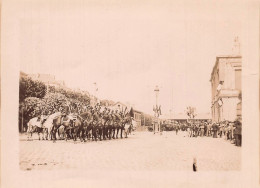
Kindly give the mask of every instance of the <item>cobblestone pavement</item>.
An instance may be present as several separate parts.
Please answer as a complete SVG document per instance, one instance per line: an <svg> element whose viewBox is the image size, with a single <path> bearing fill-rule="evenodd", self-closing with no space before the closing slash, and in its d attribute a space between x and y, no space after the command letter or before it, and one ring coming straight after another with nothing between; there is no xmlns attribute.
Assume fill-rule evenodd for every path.
<svg viewBox="0 0 260 188"><path fill-rule="evenodd" d="M179 132L177 136L174 132L165 132L161 135L148 132L137 132L127 138L103 141L89 141L85 143L69 141L58 141L54 143L51 141L41 141L37 140L37 134L34 141L27 141L25 135L20 135L20 168L24 170L49 169L75 169L98 170L172 170L191 171L193 159L196 156L198 169L200 171L240 170L241 162L241 147L237 147L222 138L202 137L193 138L187 137L185 132Z"/></svg>

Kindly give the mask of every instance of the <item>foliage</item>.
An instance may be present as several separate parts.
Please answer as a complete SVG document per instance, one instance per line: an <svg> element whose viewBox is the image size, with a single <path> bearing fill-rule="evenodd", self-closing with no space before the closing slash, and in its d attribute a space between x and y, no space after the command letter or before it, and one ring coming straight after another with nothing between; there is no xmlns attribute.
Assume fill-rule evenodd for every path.
<svg viewBox="0 0 260 188"><path fill-rule="evenodd" d="M45 96L47 89L44 83L43 83L39 81L35 81L28 77L21 77L19 83L19 102L21 102L25 100L26 98L31 97L43 98Z"/></svg>
<svg viewBox="0 0 260 188"><path fill-rule="evenodd" d="M69 99L71 99L71 100L79 103L83 103L85 105L89 105L90 103L90 98L87 94L73 91L69 90L66 90L62 88L55 88L54 91L49 91L55 93L59 93L63 95Z"/></svg>
<svg viewBox="0 0 260 188"><path fill-rule="evenodd" d="M37 116L41 114L41 107L42 103L41 99L34 97L29 97L24 100L24 101L19 104L19 126L21 131L22 116L24 118L23 120L23 124L26 125L29 121L32 118Z"/></svg>
<svg viewBox="0 0 260 188"><path fill-rule="evenodd" d="M43 114L51 114L56 112L57 111L61 111L65 110L70 103L68 99L62 94L58 93L48 93L42 100L41 104L41 109Z"/></svg>

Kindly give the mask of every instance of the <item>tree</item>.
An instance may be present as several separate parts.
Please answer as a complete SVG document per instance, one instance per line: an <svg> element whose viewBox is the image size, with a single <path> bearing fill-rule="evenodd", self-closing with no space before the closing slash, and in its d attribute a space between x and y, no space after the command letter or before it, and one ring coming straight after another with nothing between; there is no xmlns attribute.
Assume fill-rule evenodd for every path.
<svg viewBox="0 0 260 188"><path fill-rule="evenodd" d="M41 109L42 103L41 99L34 97L29 97L24 100L24 101L19 104L19 125L20 131L22 131L21 127L23 127L28 123L30 119L37 116L41 114ZM23 126L22 124L23 121Z"/></svg>
<svg viewBox="0 0 260 188"><path fill-rule="evenodd" d="M49 93L42 99L41 104L41 109L42 113L46 114L51 113L51 114L56 112L57 111L61 111L65 110L70 103L69 99L65 96L63 94L57 93Z"/></svg>
<svg viewBox="0 0 260 188"><path fill-rule="evenodd" d="M52 91L49 92L55 93L59 93L67 97L67 98L72 100L73 98L73 101L78 101L76 102L83 103L85 105L89 105L90 103L90 97L86 94L82 94L82 93L69 90L66 90L62 88L56 88Z"/></svg>
<svg viewBox="0 0 260 188"><path fill-rule="evenodd" d="M35 81L28 77L21 77L19 83L19 102L21 102L25 100L26 98L30 97L43 98L45 96L47 89L47 88L44 83L39 81Z"/></svg>

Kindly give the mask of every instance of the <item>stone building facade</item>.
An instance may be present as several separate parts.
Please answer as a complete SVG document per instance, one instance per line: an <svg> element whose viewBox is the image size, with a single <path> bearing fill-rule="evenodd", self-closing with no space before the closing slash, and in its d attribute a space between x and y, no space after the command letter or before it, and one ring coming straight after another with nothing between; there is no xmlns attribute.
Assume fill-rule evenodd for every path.
<svg viewBox="0 0 260 188"><path fill-rule="evenodd" d="M216 57L216 62L211 74L211 80L210 78L211 83L212 103L211 109L212 119L213 122L218 122L226 120L230 121L234 121L238 118L242 118L241 115L241 91L242 57L238 55L236 56L220 56Z"/></svg>

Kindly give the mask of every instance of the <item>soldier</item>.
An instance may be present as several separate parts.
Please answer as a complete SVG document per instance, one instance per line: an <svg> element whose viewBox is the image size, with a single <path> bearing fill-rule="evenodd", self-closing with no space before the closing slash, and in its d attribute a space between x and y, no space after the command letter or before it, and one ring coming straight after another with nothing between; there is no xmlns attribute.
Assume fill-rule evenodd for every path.
<svg viewBox="0 0 260 188"><path fill-rule="evenodd" d="M121 118L119 127L120 133L120 138L123 138L123 134L125 122L125 116L122 111L121 113L120 111L120 118Z"/></svg>
<svg viewBox="0 0 260 188"><path fill-rule="evenodd" d="M115 135L116 125L116 117L114 112L113 109L111 113L112 119L112 123L113 121L112 128L112 138L115 139Z"/></svg>
<svg viewBox="0 0 260 188"><path fill-rule="evenodd" d="M93 141L95 139L96 142L97 140L97 138L98 134L97 136L98 130L99 117L98 112L96 106L95 109L92 110L92 114L93 118L92 125L93 125L92 132L93 138L92 136Z"/></svg>
<svg viewBox="0 0 260 188"><path fill-rule="evenodd" d="M92 121L92 117L91 110L90 106L87 106L85 109L85 113L84 113L81 115L84 119L84 123L82 131L82 135L84 142L86 141L85 139L87 136L87 139L89 139L89 135L91 128L92 130L92 124L91 126Z"/></svg>
<svg viewBox="0 0 260 188"><path fill-rule="evenodd" d="M117 130L116 137L117 139L118 137L118 133L120 129L121 122L121 118L119 112L118 114L118 110L116 110L115 115L115 129Z"/></svg>
<svg viewBox="0 0 260 188"><path fill-rule="evenodd" d="M108 124L107 126L108 120L108 115L109 117L108 112L107 108L106 107L104 111L103 112L102 117L103 131L102 129L103 135L103 140L106 140L108 137Z"/></svg>
<svg viewBox="0 0 260 188"><path fill-rule="evenodd" d="M107 133L109 140L111 139L113 126L113 121L112 110L111 112L109 108L107 114L108 114L107 127L108 133Z"/></svg>

